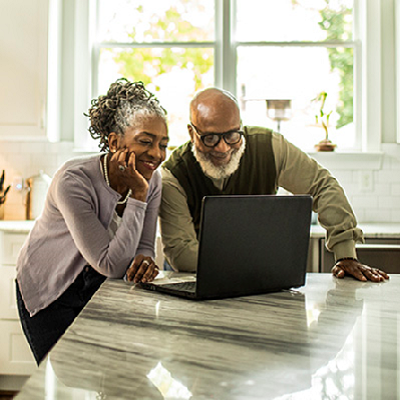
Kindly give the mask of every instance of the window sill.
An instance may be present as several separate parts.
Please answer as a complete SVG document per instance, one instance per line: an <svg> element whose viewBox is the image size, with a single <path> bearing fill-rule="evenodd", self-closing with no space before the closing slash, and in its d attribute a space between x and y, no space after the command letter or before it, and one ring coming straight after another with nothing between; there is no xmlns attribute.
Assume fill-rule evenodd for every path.
<svg viewBox="0 0 400 400"><path fill-rule="evenodd" d="M383 160L384 152L338 152L308 152L309 156L317 160L322 165L329 170L331 169L340 170L358 169L361 170L377 170L381 169Z"/></svg>

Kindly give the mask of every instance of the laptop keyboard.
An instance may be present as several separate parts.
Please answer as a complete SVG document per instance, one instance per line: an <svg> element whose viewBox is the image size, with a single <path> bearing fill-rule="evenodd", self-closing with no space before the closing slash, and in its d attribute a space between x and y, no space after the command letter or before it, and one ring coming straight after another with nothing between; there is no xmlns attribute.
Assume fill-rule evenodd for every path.
<svg viewBox="0 0 400 400"><path fill-rule="evenodd" d="M186 282L180 282L168 284L165 284L159 285L166 288L170 288L170 289L182 291L191 292L195 293L196 289L196 282L194 281L190 281Z"/></svg>

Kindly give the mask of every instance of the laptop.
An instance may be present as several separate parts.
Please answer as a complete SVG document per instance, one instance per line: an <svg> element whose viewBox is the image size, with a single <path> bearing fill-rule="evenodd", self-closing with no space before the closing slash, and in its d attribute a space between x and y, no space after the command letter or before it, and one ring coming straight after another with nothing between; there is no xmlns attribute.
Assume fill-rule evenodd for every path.
<svg viewBox="0 0 400 400"><path fill-rule="evenodd" d="M161 283L156 280L150 283L141 283L140 286L144 288L196 300L228 298L274 292L305 285L306 268L309 244L312 201L311 196L303 195L286 196L272 195L236 195L234 196L207 196L203 198L200 224L198 261L196 279L190 282Z"/></svg>

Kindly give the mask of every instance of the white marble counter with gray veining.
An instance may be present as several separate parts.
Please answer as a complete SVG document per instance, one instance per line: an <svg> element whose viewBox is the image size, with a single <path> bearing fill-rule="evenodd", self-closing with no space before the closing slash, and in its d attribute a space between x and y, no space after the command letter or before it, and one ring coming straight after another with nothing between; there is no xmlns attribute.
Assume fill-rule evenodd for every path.
<svg viewBox="0 0 400 400"><path fill-rule="evenodd" d="M26 384L16 399L75 399L219 399L223 400L246 399L395 399L400 397L400 275L393 275L389 281L383 283L359 282L351 278L337 280L329 274L308 274L306 286L297 290L231 299L195 302L144 290L119 280L107 280L32 377Z"/></svg>

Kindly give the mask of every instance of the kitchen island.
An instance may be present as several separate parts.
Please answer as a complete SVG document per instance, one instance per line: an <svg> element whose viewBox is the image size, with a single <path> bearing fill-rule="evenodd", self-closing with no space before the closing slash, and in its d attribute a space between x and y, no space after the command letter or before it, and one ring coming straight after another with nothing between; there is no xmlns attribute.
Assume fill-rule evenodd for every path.
<svg viewBox="0 0 400 400"><path fill-rule="evenodd" d="M107 280L22 389L16 399L193 399L319 399L323 398L370 399L394 399L400 397L400 275L393 275L389 281L381 283L360 282L350 278L338 280L329 274L311 274L307 275L306 285L295 290L231 299L195 302L144 290L121 280ZM180 279L186 276L167 273L166 278Z"/></svg>

